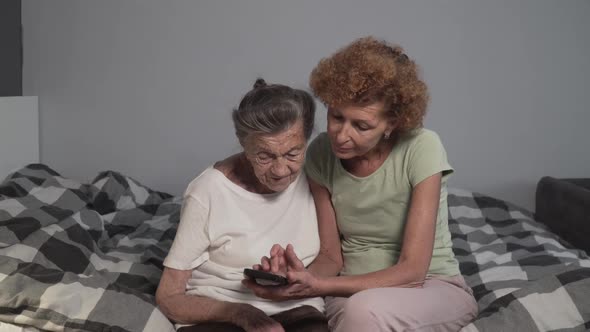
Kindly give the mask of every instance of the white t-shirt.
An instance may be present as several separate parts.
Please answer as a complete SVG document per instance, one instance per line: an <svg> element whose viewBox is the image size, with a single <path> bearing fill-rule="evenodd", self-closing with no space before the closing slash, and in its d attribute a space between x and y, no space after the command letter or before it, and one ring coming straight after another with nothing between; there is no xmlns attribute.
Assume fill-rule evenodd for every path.
<svg viewBox="0 0 590 332"><path fill-rule="evenodd" d="M209 167L190 183L185 193L180 222L174 242L169 253L164 262L167 267L180 270L193 270L186 286L186 294L204 296L223 301L248 303L262 310L269 315L304 305L310 305L324 312L324 302L322 298L315 298L277 302L256 297L250 290L242 285L243 269L259 263L262 256L269 256L269 252L273 244L277 243L285 247L290 243L294 246L295 252L306 266L310 264L318 254L320 246L315 206L305 175L301 175L284 191L271 194L257 194L248 191L229 180L223 173L213 167Z"/></svg>

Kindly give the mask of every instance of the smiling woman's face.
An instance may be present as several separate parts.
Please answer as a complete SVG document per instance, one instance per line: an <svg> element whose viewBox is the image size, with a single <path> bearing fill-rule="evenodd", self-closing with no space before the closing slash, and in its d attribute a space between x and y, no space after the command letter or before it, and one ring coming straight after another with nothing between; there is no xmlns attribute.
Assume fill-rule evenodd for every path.
<svg viewBox="0 0 590 332"><path fill-rule="evenodd" d="M257 135L247 138L245 142L244 150L246 157L252 166L256 177L263 186L274 192L279 192L285 190L298 176L302 167L305 157L306 141L304 133L302 121L299 121L286 130L277 134L269 135Z"/></svg>
<svg viewBox="0 0 590 332"><path fill-rule="evenodd" d="M392 127L385 114L383 103L378 102L365 106L356 106L328 107L327 132L331 142L331 146L334 153L339 159L349 159L365 155L379 144L386 133L391 133Z"/></svg>

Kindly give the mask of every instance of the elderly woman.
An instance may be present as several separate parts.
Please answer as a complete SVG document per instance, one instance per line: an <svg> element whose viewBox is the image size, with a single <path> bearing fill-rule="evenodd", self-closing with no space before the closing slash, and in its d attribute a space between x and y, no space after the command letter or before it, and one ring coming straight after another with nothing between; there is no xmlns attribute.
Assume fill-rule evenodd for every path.
<svg viewBox="0 0 590 332"><path fill-rule="evenodd" d="M326 296L326 309L330 328L337 331L457 331L477 315L477 306L470 288L465 284L453 252L450 232L448 227L446 182L453 171L447 160L445 150L437 134L422 127L428 99L426 84L419 78L417 65L399 47L368 37L356 41L320 62L311 75L310 84L314 92L328 107L327 132L320 135L310 144L305 168L318 211L318 222L322 228L340 234L343 263L338 256L339 250L334 245L335 234L322 234L323 262L334 262L323 269L341 270L338 277L323 277L306 268L292 249L298 245L272 246L270 258L263 258L261 269L286 273L291 285L272 289L260 287L248 281L243 282L261 297L278 300L322 296Z"/></svg>
<svg viewBox="0 0 590 332"><path fill-rule="evenodd" d="M244 268L254 265L273 243L294 243L299 250L297 254L305 266L309 264L317 257L320 247L315 206L306 177L301 174L307 143L313 129L315 108L313 98L306 92L281 85L268 85L260 78L252 90L246 94L232 115L236 134L243 151L216 163L204 171L190 183L185 193L180 222L174 242L164 263L165 267L156 296L157 303L165 315L181 326L180 331L327 331L327 324L323 315L324 303L321 298L296 299L278 303L259 298L241 284Z"/></svg>

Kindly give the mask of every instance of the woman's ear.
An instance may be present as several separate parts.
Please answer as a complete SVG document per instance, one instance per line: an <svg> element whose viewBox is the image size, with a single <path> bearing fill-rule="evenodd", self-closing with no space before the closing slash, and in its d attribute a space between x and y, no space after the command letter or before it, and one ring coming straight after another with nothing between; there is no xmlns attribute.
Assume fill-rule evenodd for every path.
<svg viewBox="0 0 590 332"><path fill-rule="evenodd" d="M396 121L394 120L389 120L384 133L388 138L394 132L397 127L398 126Z"/></svg>
<svg viewBox="0 0 590 332"><path fill-rule="evenodd" d="M238 138L238 141L240 145L241 146L243 151L245 151L250 147L251 139L250 135L245 136L247 137Z"/></svg>

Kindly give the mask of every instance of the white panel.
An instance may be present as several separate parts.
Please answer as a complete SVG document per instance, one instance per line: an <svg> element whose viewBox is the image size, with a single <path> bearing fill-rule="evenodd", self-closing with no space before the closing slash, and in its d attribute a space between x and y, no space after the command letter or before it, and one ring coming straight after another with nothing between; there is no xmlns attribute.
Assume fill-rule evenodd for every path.
<svg viewBox="0 0 590 332"><path fill-rule="evenodd" d="M39 142L38 99L34 96L26 97L0 97L0 181L12 171L30 163L35 163L39 162Z"/></svg>

